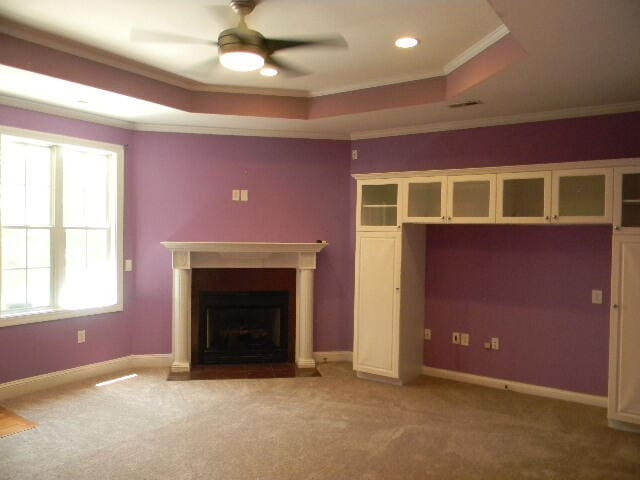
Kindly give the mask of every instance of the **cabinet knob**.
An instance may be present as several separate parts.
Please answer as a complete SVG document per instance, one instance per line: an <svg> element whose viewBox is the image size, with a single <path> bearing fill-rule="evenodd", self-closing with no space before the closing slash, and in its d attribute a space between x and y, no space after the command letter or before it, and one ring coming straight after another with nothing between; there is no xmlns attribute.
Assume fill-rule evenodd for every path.
<svg viewBox="0 0 640 480"><path fill-rule="evenodd" d="M619 231L620 230L620 226L616 225L614 225L613 228L615 231Z"/></svg>
<svg viewBox="0 0 640 480"><path fill-rule="evenodd" d="M396 287L395 290L398 291L400 290L400 287Z"/></svg>
<svg viewBox="0 0 640 480"><path fill-rule="evenodd" d="M557 215L553 215L553 219L557 220L559 217L559 215L555 214Z"/></svg>
<svg viewBox="0 0 640 480"><path fill-rule="evenodd" d="M449 215L448 220L452 220L452 217L450 216Z"/></svg>
<svg viewBox="0 0 640 480"><path fill-rule="evenodd" d="M444 220L445 220L445 216L442 216L441 219Z"/></svg>
<svg viewBox="0 0 640 480"><path fill-rule="evenodd" d="M545 216L545 220L550 220L550 217L549 216Z"/></svg>
<svg viewBox="0 0 640 480"><path fill-rule="evenodd" d="M619 308L619 305L617 304L612 304L612 308L617 309Z"/></svg>

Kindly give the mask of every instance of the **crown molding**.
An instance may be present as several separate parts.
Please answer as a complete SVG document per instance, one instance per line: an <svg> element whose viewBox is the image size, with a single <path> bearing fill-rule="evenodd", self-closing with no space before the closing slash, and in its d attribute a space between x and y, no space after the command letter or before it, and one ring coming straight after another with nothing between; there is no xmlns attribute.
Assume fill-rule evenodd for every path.
<svg viewBox="0 0 640 480"><path fill-rule="evenodd" d="M198 134L209 135L245 136L260 137L340 140L350 140L349 134L335 132L331 133L296 131L292 130L246 129L216 127L142 123L132 122L87 112L80 111L65 107L52 105L21 98L0 95L0 105L18 108L31 111L113 127L134 131Z"/></svg>
<svg viewBox="0 0 640 480"><path fill-rule="evenodd" d="M443 74L448 75L462 65L473 58L492 45L497 42L505 36L510 33L509 29L503 24L457 56L449 62L443 67Z"/></svg>
<svg viewBox="0 0 640 480"><path fill-rule="evenodd" d="M329 133L288 130L252 129L247 129L216 127L160 124L156 124L134 123L131 129L137 131L169 133L181 133L211 135L242 136L256 137L306 139L331 140L344 140L348 141L351 139L349 133Z"/></svg>
<svg viewBox="0 0 640 480"><path fill-rule="evenodd" d="M62 117L94 123L102 125L132 130L135 124L128 121L105 116L93 113L76 110L71 108L44 103L18 97L13 97L5 95L0 95L0 105L18 108Z"/></svg>
<svg viewBox="0 0 640 480"><path fill-rule="evenodd" d="M387 129L355 132L350 135L350 140L360 140L407 135L456 130L461 130L494 126L527 123L575 118L633 112L640 111L640 101L596 106L580 107L549 111L537 112L523 114L493 117L446 122L436 122L427 124Z"/></svg>

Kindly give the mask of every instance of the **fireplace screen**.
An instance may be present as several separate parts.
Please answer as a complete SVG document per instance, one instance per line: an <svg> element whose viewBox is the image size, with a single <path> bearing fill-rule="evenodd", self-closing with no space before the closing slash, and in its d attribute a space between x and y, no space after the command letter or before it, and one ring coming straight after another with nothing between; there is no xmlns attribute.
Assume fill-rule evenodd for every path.
<svg viewBox="0 0 640 480"><path fill-rule="evenodd" d="M288 314L289 294L285 292L251 292L245 293L202 294L200 298L200 335L199 342L201 362L205 364L236 363L265 363L286 362L288 350Z"/></svg>

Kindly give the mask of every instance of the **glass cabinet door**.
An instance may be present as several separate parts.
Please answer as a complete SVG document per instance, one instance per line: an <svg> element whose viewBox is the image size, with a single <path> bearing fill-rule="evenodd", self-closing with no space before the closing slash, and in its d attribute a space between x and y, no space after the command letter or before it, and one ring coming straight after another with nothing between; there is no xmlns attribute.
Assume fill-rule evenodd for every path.
<svg viewBox="0 0 640 480"><path fill-rule="evenodd" d="M614 222L614 229L617 231L624 231L628 233L640 233L640 166L635 167L623 167L615 169Z"/></svg>
<svg viewBox="0 0 640 480"><path fill-rule="evenodd" d="M464 175L448 177L447 196L447 221L451 223L495 223L495 194L496 174L488 174L486 175Z"/></svg>
<svg viewBox="0 0 640 480"><path fill-rule="evenodd" d="M421 223L443 223L445 220L446 196L446 177L436 176L437 177L414 178L406 180L404 189L405 197L403 204L404 206L404 219L406 222Z"/></svg>
<svg viewBox="0 0 640 480"><path fill-rule="evenodd" d="M553 172L553 220L562 223L610 223L612 219L612 169L590 169L570 170Z"/></svg>
<svg viewBox="0 0 640 480"><path fill-rule="evenodd" d="M364 183L360 185L360 199L359 220L359 225L366 227L394 227L398 225L398 183L377 183Z"/></svg>
<svg viewBox="0 0 640 480"><path fill-rule="evenodd" d="M549 222L550 218L551 196L551 172L547 171L540 172L526 172L497 174L497 204L496 223L525 223L532 224Z"/></svg>

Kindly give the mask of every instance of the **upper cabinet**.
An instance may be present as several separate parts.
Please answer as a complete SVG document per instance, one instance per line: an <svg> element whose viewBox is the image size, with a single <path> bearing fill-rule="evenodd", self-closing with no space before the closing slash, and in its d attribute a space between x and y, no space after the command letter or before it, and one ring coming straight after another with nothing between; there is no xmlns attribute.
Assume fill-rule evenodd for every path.
<svg viewBox="0 0 640 480"><path fill-rule="evenodd" d="M551 171L546 171L534 172L502 173L497 175L497 192L496 223L512 223L542 224L550 222L551 212Z"/></svg>
<svg viewBox="0 0 640 480"><path fill-rule="evenodd" d="M433 177L414 177L405 180L404 189L403 213L404 217L404 221L416 223L444 223L446 218L446 207L447 177L443 176L435 176Z"/></svg>
<svg viewBox="0 0 640 480"><path fill-rule="evenodd" d="M615 168L614 173L614 232L631 233L640 233L640 167L637 166L633 167L627 167Z"/></svg>
<svg viewBox="0 0 640 480"><path fill-rule="evenodd" d="M495 223L495 198L496 174L483 174L481 175L460 175L448 177L447 188L447 211L446 218L448 223Z"/></svg>
<svg viewBox="0 0 640 480"><path fill-rule="evenodd" d="M361 230L397 230L399 225L398 204L400 197L400 183L397 181L383 180L369 180L358 182L358 197L357 224Z"/></svg>
<svg viewBox="0 0 640 480"><path fill-rule="evenodd" d="M555 222L576 224L581 223L612 223L613 168L595 168L591 169L561 170L553 171L552 178L553 185L552 200L552 218Z"/></svg>

